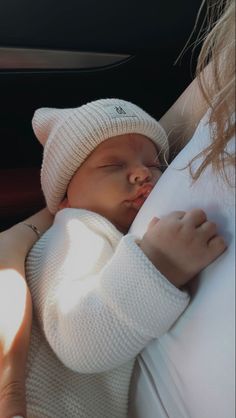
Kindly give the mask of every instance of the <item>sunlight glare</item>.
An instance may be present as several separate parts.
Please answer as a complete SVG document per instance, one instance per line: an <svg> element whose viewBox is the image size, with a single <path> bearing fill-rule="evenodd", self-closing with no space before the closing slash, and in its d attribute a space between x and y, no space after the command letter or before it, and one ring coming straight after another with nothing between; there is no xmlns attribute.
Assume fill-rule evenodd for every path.
<svg viewBox="0 0 236 418"><path fill-rule="evenodd" d="M26 298L27 290L25 282L21 274L15 270L11 269L5 270L0 270L0 339L3 344L3 352L5 353L9 350L14 339L22 324L24 318L26 306Z"/></svg>

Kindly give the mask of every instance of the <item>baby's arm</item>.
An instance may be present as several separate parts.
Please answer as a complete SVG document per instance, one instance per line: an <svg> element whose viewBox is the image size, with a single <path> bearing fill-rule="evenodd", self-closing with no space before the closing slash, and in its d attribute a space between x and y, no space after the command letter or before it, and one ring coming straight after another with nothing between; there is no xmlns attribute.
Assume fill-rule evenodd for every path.
<svg viewBox="0 0 236 418"><path fill-rule="evenodd" d="M217 229L215 223L208 221L206 215L202 209L194 209L186 212L179 211L173 212L161 219L153 218L145 234L140 243L140 247L146 255L163 275L172 283L179 288L184 285L222 253L226 248L226 244L223 238L217 234Z"/></svg>
<svg viewBox="0 0 236 418"><path fill-rule="evenodd" d="M121 239L117 246L115 245L119 240L118 235L107 228L105 220L99 222L93 217L81 223L81 216L76 215L81 211L73 209L66 209L57 215L55 224L41 240L28 260L28 268L33 261L36 268L29 281L35 311L51 347L65 366L82 373L97 373L117 367L134 358L153 338L157 338L167 332L189 303L189 295L176 288L160 273L136 243L136 238L129 234ZM38 250L43 247L43 252Z"/></svg>
<svg viewBox="0 0 236 418"><path fill-rule="evenodd" d="M188 305L189 297L187 293L178 289L225 249L225 244L220 237L221 247L210 252L207 248L207 241L216 233L214 225L204 221L202 211L173 214L151 224L141 243L141 248L137 245L133 236L129 234L123 237L114 251L108 237L94 220L91 224L92 228L87 224L81 223L81 217L76 218L78 211L70 209L60 212L56 218L57 223L49 233L51 237L45 248L43 242L38 244L44 247L43 258L37 262L37 269L42 264L41 277L33 277L30 287L36 312L49 343L56 354L65 366L82 373L97 373L117 367L133 358L154 338L158 338L169 329ZM97 248L101 248L101 252L96 255ZM97 255L99 263L94 265ZM163 275L162 270L166 274L169 280ZM182 220L177 219L181 214ZM156 267L160 267L161 273Z"/></svg>

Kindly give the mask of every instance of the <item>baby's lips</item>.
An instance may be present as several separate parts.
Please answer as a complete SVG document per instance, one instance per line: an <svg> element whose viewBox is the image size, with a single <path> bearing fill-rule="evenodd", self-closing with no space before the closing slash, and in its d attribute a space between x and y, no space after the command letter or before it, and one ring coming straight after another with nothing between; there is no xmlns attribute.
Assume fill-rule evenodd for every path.
<svg viewBox="0 0 236 418"><path fill-rule="evenodd" d="M142 196L147 197L151 192L153 188L153 185L149 183L142 186L141 186L136 195L134 198L134 200L135 200Z"/></svg>
<svg viewBox="0 0 236 418"><path fill-rule="evenodd" d="M139 210L145 201L146 199L147 198L143 195L131 201L131 206L136 209Z"/></svg>
<svg viewBox="0 0 236 418"><path fill-rule="evenodd" d="M151 188L144 193L144 197L147 198L151 192L152 190L152 188Z"/></svg>
<svg viewBox="0 0 236 418"><path fill-rule="evenodd" d="M142 186L140 187L138 191L134 197L127 200L125 200L125 204L129 207L132 207L139 210L151 192L153 188L153 184L149 183Z"/></svg>
<svg viewBox="0 0 236 418"><path fill-rule="evenodd" d="M132 206L139 210L144 203L147 198L151 192L153 187L153 186L150 185L150 186L143 188L137 193L136 198L134 198L131 202Z"/></svg>

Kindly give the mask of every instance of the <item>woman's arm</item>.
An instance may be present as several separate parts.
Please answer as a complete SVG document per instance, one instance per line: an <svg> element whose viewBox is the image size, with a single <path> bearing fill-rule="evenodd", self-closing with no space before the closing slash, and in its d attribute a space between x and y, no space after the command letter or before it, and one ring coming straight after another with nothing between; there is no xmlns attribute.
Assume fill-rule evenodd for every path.
<svg viewBox="0 0 236 418"><path fill-rule="evenodd" d="M168 136L170 147L171 159L184 147L191 138L199 122L207 110L209 106L202 94L199 87L198 80L195 78L173 105L162 117L158 122L162 125ZM210 71L209 66L205 71L206 79L209 75Z"/></svg>
<svg viewBox="0 0 236 418"><path fill-rule="evenodd" d="M26 417L25 390L25 368L30 337L32 307L30 294L25 281L25 270L24 266L25 258L29 250L38 238L32 229L24 225L24 222L36 225L42 234L50 225L52 221L52 217L46 209L44 209L26 220L1 233L0 236L0 414L1 418L9 418L18 415Z"/></svg>

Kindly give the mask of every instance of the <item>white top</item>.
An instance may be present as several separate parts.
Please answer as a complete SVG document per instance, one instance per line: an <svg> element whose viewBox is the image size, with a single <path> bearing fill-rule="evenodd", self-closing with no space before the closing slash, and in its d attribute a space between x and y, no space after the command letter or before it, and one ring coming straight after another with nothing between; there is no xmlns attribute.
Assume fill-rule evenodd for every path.
<svg viewBox="0 0 236 418"><path fill-rule="evenodd" d="M57 214L53 225L33 247L27 261L27 279L32 295L35 315L47 339L43 336L37 323L34 321L27 373L27 405L29 418L124 418L127 414L128 393L130 378L135 356L153 339L162 335L169 329L186 307L189 301L189 295L180 291L161 275L140 249L132 235L124 236L108 221L99 215L85 210L77 209L64 209Z"/></svg>
<svg viewBox="0 0 236 418"><path fill-rule="evenodd" d="M211 220L217 222L219 231L224 235L229 247L225 253L201 273L199 279L193 286L193 298L187 309L171 330L158 341L154 341L139 357L135 368L129 417L140 418L234 418L235 376L235 263L235 188L230 186L209 168L201 175L200 179L193 183L188 169L181 169L210 142L209 128L204 117L193 138L168 168L142 208L132 227L131 232L142 236L148 222L154 215L161 216L175 209L185 210L196 207L204 209ZM228 167L227 172L232 185L235 181L235 167ZM228 149L229 153L235 151L235 138L231 139Z"/></svg>

